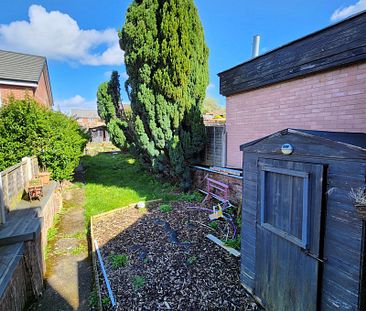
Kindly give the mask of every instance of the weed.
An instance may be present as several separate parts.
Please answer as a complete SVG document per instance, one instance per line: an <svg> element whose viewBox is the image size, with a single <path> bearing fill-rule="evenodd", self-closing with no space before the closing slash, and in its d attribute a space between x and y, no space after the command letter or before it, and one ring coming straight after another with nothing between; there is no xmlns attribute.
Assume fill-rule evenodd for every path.
<svg viewBox="0 0 366 311"><path fill-rule="evenodd" d="M118 268L126 266L128 262L128 256L125 254L110 254L108 257L108 259L114 269L118 269Z"/></svg>
<svg viewBox="0 0 366 311"><path fill-rule="evenodd" d="M74 238L80 240L86 239L85 238L86 233L82 232L75 232L77 233L69 234L64 234L63 237L66 238Z"/></svg>
<svg viewBox="0 0 366 311"><path fill-rule="evenodd" d="M144 264L149 264L150 260L147 258L146 258L143 260Z"/></svg>
<svg viewBox="0 0 366 311"><path fill-rule="evenodd" d="M196 256L190 256L187 260L187 261L189 265L193 265L195 262L196 264L197 258Z"/></svg>
<svg viewBox="0 0 366 311"><path fill-rule="evenodd" d="M133 278L132 283L133 287L136 291L137 290L143 287L145 283L145 278L142 276L137 275Z"/></svg>
<svg viewBox="0 0 366 311"><path fill-rule="evenodd" d="M109 305L110 303L110 298L106 296L102 298L102 305L105 306Z"/></svg>
<svg viewBox="0 0 366 311"><path fill-rule="evenodd" d="M186 193L182 193L178 195L178 200L186 201L191 202L198 202L202 201L203 198L201 194L200 193L195 191L196 192Z"/></svg>
<svg viewBox="0 0 366 311"><path fill-rule="evenodd" d="M217 230L218 228L218 221L212 221L209 225L212 229Z"/></svg>
<svg viewBox="0 0 366 311"><path fill-rule="evenodd" d="M230 239L224 242L225 244L226 245L235 249L240 250L240 243L241 239L240 238L240 234L237 234L236 238L234 240Z"/></svg>
<svg viewBox="0 0 366 311"><path fill-rule="evenodd" d="M170 204L164 204L160 205L159 209L160 211L166 213L164 212L168 212L172 211L172 208Z"/></svg>
<svg viewBox="0 0 366 311"><path fill-rule="evenodd" d="M89 299L89 305L95 308L96 307L97 307L98 300L98 296L97 292L95 288L92 288L94 289L90 292Z"/></svg>
<svg viewBox="0 0 366 311"><path fill-rule="evenodd" d="M87 247L85 245L81 244L82 245L78 245L77 247L72 248L70 253L73 255L77 255L82 253L87 252Z"/></svg>

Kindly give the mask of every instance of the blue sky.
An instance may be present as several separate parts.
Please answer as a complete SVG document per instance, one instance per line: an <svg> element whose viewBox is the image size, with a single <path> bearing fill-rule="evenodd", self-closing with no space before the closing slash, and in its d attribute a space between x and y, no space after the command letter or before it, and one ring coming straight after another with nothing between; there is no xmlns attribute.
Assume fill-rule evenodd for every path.
<svg viewBox="0 0 366 311"><path fill-rule="evenodd" d="M1 0L0 5L0 49L11 50L47 56L54 99L56 103L55 110L59 104L66 113L72 108L82 108L86 109L95 107L96 91L99 84L108 79L112 70L119 70L122 85L126 77L122 51L118 47L116 29L122 27L127 8L131 1L63 0L32 1L26 0ZM254 34L261 34L261 54L281 45L324 27L358 11L366 9L366 0L264 0L260 1L232 0L195 0L205 31L206 41L210 49L209 67L210 71L210 84L207 91L208 96L216 98L220 104L225 105L225 98L219 95L219 82L217 74L250 58L252 38ZM128 102L127 95L123 92L123 101Z"/></svg>

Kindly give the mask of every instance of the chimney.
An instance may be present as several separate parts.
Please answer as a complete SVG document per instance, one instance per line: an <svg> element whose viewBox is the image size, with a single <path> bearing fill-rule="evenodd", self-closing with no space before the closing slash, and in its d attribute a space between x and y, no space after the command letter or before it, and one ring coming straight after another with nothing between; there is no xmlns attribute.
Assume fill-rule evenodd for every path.
<svg viewBox="0 0 366 311"><path fill-rule="evenodd" d="M253 35L253 39L252 54L252 58L254 58L258 56L259 56L260 39L260 36L259 35L255 35L254 37Z"/></svg>

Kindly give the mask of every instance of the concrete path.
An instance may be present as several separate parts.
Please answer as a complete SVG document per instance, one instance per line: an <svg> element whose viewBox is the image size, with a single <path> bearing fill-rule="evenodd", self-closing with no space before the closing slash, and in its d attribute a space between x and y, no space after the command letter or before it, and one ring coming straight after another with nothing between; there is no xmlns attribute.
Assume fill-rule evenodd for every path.
<svg viewBox="0 0 366 311"><path fill-rule="evenodd" d="M47 271L45 285L45 290L41 299L33 304L28 310L33 311L37 310L46 311L90 310L89 301L91 291L92 279L92 269L91 262L88 255L88 245L84 214L84 189L79 186L70 184L69 189L64 192L63 209L61 213L59 222L56 227L58 229L56 234L48 246Z"/></svg>

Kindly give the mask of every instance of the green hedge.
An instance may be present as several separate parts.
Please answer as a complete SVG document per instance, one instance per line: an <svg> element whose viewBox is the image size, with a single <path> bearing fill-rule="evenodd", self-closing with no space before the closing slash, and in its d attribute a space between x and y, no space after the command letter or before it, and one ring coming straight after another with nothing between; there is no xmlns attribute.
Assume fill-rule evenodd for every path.
<svg viewBox="0 0 366 311"><path fill-rule="evenodd" d="M83 153L83 150L88 140L88 136L79 127L76 121L59 112L55 112L43 107L30 98L23 100L15 100L11 97L8 103L0 109L0 171L21 161L22 157L35 155L37 156L41 167L45 168L52 173L52 177L56 180L71 179L75 168L76 168Z"/></svg>

